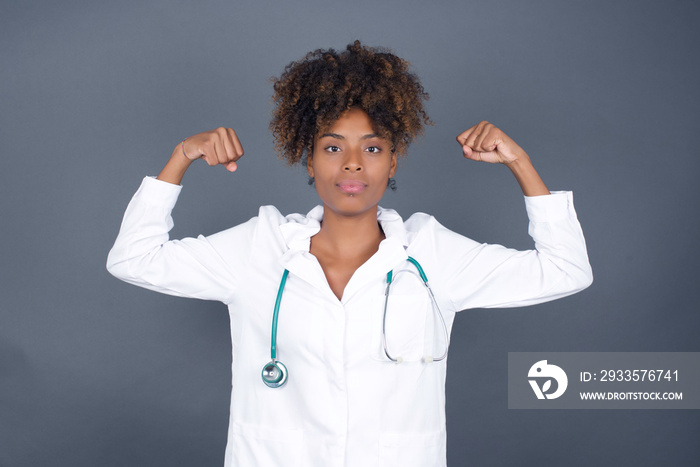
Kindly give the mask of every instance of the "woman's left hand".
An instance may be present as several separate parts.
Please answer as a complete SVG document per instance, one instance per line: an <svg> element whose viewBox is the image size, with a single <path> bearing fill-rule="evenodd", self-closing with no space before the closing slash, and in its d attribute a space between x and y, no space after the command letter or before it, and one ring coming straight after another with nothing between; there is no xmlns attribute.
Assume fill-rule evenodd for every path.
<svg viewBox="0 0 700 467"><path fill-rule="evenodd" d="M502 131L492 124L486 121L483 121L457 136L457 141L462 147L464 157L472 160L493 163L502 163L507 165L519 160L529 160L529 157L524 150Z"/></svg>

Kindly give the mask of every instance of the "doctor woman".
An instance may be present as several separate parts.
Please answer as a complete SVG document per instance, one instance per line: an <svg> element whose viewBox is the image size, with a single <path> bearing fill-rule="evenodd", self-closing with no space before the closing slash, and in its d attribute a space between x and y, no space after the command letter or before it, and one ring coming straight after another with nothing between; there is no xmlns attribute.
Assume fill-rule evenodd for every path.
<svg viewBox="0 0 700 467"><path fill-rule="evenodd" d="M377 206L397 170L397 160L429 121L422 105L427 95L405 61L386 50L363 46L357 41L342 51L318 50L289 65L274 85L275 111L270 125L278 152L289 164L304 164L321 202L307 214L282 214L272 206L262 206L255 218L209 237L170 240L171 212L180 193L183 174L197 160L235 172L244 150L233 128L221 128L190 136L177 145L158 178L145 178L126 210L121 229L108 258L108 271L122 280L166 294L221 301L229 308L233 353L231 406L225 466L232 466L377 466L446 466L445 384L447 347L455 312L474 307L516 307L557 299L584 289L593 281L583 235L577 220L571 192L549 192L524 150L492 123L480 122L456 137L466 159L507 166L523 190L535 250L519 251L474 241L447 229L428 214L415 214L404 220L397 212Z"/></svg>

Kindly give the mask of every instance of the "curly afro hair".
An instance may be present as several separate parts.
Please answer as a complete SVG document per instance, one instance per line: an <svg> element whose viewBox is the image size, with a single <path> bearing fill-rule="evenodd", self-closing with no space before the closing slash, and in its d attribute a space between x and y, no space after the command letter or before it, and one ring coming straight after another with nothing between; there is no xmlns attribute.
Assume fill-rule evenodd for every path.
<svg viewBox="0 0 700 467"><path fill-rule="evenodd" d="M432 124L422 104L429 96L424 90L417 76L409 71L409 63L385 49L363 46L358 40L339 53L333 49L323 50L319 49L309 53L301 60L290 63L279 78L273 78L275 108L270 125L277 153L291 165L303 162L312 153L315 136L322 130L330 126L344 111L356 106L366 112L374 124L378 133L393 144L393 151L404 156L409 145L415 137L422 133L424 124Z"/></svg>

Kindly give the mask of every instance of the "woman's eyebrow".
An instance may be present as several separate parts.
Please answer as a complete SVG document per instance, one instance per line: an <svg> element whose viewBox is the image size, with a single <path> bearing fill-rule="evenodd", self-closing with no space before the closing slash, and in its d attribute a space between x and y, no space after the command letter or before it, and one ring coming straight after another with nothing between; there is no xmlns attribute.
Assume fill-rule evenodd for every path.
<svg viewBox="0 0 700 467"><path fill-rule="evenodd" d="M344 136L339 134L333 133L325 133L321 135L320 135L319 139L326 137L336 138L337 139L344 140L345 138ZM363 136L359 139L364 140L370 139L381 136L377 133L373 133L371 134L367 134Z"/></svg>
<svg viewBox="0 0 700 467"><path fill-rule="evenodd" d="M345 138L344 136L334 133L324 133L318 138L321 139L325 137L330 137L332 138L344 140Z"/></svg>

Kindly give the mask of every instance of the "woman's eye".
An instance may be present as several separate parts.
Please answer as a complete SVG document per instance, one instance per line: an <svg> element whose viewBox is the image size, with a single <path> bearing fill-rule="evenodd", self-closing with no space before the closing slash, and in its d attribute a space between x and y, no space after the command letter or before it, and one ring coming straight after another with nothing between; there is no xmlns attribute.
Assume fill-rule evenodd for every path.
<svg viewBox="0 0 700 467"><path fill-rule="evenodd" d="M331 145L326 148L326 151L331 152L339 152L340 150L340 148L336 146Z"/></svg>
<svg viewBox="0 0 700 467"><path fill-rule="evenodd" d="M376 146L372 146L367 148L367 151L371 153L377 153L381 152L381 148L380 148Z"/></svg>

